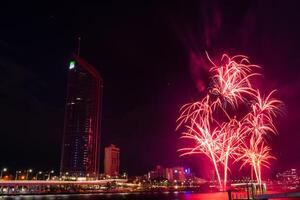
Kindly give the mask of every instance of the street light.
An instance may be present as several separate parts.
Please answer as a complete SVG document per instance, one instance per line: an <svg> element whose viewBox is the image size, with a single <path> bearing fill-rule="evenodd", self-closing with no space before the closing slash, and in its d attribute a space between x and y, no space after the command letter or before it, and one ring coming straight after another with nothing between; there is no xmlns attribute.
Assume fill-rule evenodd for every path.
<svg viewBox="0 0 300 200"><path fill-rule="evenodd" d="M51 180L51 174L55 173L54 172L54 170L51 170L48 175L48 180Z"/></svg>
<svg viewBox="0 0 300 200"><path fill-rule="evenodd" d="M31 169L27 170L26 176L26 180L28 180L29 176L29 173L33 173L31 172L34 170Z"/></svg>
<svg viewBox="0 0 300 200"><path fill-rule="evenodd" d="M18 174L21 174L21 171L16 171L15 180L19 179L18 178Z"/></svg>
<svg viewBox="0 0 300 200"><path fill-rule="evenodd" d="M41 175L42 173L42 171L39 171L36 175L35 179L38 180L38 175Z"/></svg>
<svg viewBox="0 0 300 200"><path fill-rule="evenodd" d="M7 168L3 168L1 171L1 174L0 179L2 179L3 173L4 172L8 171L7 170Z"/></svg>

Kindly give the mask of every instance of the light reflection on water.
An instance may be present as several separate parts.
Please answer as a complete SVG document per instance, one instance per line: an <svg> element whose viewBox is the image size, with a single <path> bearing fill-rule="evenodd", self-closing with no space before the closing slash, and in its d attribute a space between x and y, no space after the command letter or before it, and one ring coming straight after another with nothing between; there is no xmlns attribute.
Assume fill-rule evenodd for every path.
<svg viewBox="0 0 300 200"><path fill-rule="evenodd" d="M202 193L186 192L154 192L150 193L120 193L116 194L114 193L110 194L104 193L106 194L83 194L61 195L36 195L14 196L16 197L8 196L0 196L0 200L227 200L228 198L227 192ZM293 200L300 200L300 198L294 198ZM293 199L283 199L286 200L291 200Z"/></svg>
<svg viewBox="0 0 300 200"><path fill-rule="evenodd" d="M104 193L106 194L85 194L63 195L29 195L19 196L11 197L13 196L4 197L0 197L0 200L128 200L184 200L197 200L201 199L210 200L222 200L227 199L227 193L203 193L183 192L154 192L150 193L123 193L113 194L115 193L110 194Z"/></svg>

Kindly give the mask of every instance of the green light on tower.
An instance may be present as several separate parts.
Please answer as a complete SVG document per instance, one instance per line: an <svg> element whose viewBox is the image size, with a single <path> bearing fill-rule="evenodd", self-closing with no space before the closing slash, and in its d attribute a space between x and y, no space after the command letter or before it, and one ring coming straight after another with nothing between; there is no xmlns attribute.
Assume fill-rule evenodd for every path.
<svg viewBox="0 0 300 200"><path fill-rule="evenodd" d="M69 68L70 69L76 68L75 67L75 61L70 61Z"/></svg>

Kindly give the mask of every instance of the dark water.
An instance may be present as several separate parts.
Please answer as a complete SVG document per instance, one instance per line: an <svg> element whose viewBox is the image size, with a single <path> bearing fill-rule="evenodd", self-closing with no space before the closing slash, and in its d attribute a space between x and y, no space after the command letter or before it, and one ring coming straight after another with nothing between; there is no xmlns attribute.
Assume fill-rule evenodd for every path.
<svg viewBox="0 0 300 200"><path fill-rule="evenodd" d="M66 195L37 195L29 196L31 195L22 196L8 197L4 196L0 196L0 200L203 200L228 200L227 192L204 193L182 192L166 192L164 193L131 193L109 194L88 194ZM297 200L300 200L299 197ZM293 200L297 199L295 198Z"/></svg>
<svg viewBox="0 0 300 200"><path fill-rule="evenodd" d="M37 200L128 200L183 200L194 200L198 199L213 200L220 200L227 199L227 193L202 193L180 192L167 192L163 193L157 192L158 193L131 193L109 194L91 194L69 195L42 195L28 196L6 197L0 197L0 200L30 200L28 199Z"/></svg>

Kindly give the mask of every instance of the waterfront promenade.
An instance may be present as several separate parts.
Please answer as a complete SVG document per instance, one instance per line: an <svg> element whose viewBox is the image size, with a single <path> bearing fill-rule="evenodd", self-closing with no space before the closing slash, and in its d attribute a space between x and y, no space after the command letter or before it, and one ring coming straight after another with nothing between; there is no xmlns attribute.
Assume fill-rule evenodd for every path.
<svg viewBox="0 0 300 200"><path fill-rule="evenodd" d="M33 194L54 193L66 193L91 192L100 191L102 187L106 187L123 186L128 187L127 179L102 179L104 180L81 181L70 181L48 180L18 180L0 181L0 195L25 194Z"/></svg>

